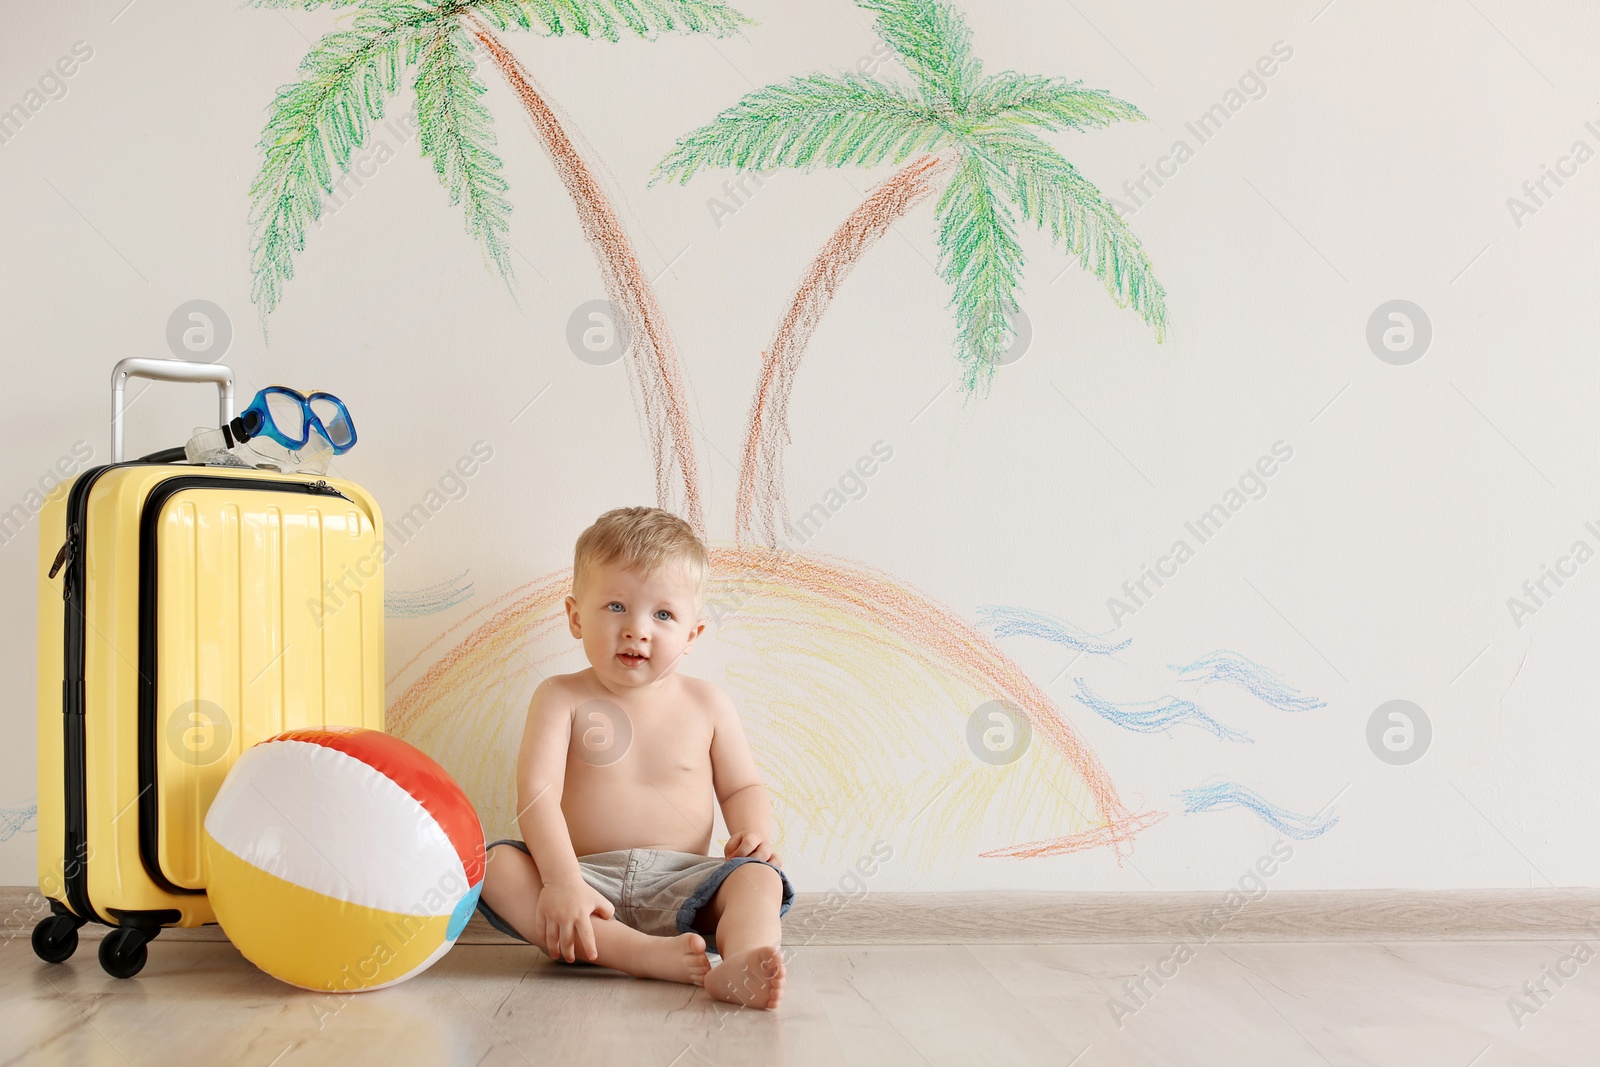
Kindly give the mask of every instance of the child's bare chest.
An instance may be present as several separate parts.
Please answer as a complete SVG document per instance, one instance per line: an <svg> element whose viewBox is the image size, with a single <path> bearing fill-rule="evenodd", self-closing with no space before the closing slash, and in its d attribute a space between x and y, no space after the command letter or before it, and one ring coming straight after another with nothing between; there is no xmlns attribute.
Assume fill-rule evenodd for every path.
<svg viewBox="0 0 1600 1067"><path fill-rule="evenodd" d="M600 780L649 782L659 786L701 777L710 782L711 719L707 713L685 701L664 701L624 704L605 698L586 701L575 709L569 751L569 771Z"/></svg>

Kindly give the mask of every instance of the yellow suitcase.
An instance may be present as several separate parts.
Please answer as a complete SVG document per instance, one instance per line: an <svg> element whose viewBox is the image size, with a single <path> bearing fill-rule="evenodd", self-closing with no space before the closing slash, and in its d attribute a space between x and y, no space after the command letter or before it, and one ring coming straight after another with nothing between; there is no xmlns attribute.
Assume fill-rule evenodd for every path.
<svg viewBox="0 0 1600 1067"><path fill-rule="evenodd" d="M124 360L114 376L113 463L85 470L51 498L40 514L38 827L40 888L54 912L33 931L34 951L48 962L63 962L76 948L78 927L90 920L115 927L100 944L100 963L114 977L131 977L146 961L146 944L165 926L192 927L215 921L205 895L203 817L233 760L252 744L290 729L333 723L383 729L383 550L379 505L358 486L341 480L169 462L179 450L121 463L121 387L128 376L217 383L222 422L232 418L232 373L220 365L161 360Z"/></svg>

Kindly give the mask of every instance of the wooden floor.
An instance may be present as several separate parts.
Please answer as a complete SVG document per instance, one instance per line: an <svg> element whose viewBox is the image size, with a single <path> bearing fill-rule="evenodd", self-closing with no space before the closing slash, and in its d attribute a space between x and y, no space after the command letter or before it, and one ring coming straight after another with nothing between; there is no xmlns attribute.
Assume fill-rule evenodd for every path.
<svg viewBox="0 0 1600 1067"><path fill-rule="evenodd" d="M430 971L393 989L345 998L299 992L258 972L227 943L156 941L142 975L122 982L101 973L90 942L67 964L51 966L35 960L25 936L0 943L0 1064L125 1065L444 1065L615 1064L639 1067L726 1065L1034 1064L1069 1065L1388 1065L1455 1067L1600 1063L1600 961L1562 962L1573 941L1222 943L1201 944L1186 963L1165 962L1171 949L1153 944L805 947L794 950L785 1001L776 1013L725 1010L697 989L551 963L526 946L460 945ZM1176 974L1134 999L1124 983L1176 965ZM1522 983L1543 983L1548 993L1529 1000ZM1515 994L1527 1010L1514 1019L1507 1000Z"/></svg>

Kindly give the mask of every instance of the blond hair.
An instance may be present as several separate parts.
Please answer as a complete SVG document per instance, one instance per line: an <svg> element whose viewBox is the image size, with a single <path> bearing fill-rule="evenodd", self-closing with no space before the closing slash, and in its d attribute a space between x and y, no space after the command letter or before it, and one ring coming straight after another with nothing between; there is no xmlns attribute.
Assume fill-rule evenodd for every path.
<svg viewBox="0 0 1600 1067"><path fill-rule="evenodd" d="M628 507L613 509L603 514L578 537L574 557L574 596L578 595L580 585L592 568L618 562L624 567L650 573L669 566L681 566L695 587L697 608L703 602L710 571L709 556L703 543L690 525L677 515L656 507Z"/></svg>

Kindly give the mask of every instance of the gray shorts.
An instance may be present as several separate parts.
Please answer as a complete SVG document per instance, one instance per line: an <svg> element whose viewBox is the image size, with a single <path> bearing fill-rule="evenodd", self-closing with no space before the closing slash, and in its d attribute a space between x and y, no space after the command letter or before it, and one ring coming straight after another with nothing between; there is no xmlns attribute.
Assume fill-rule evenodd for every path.
<svg viewBox="0 0 1600 1067"><path fill-rule="evenodd" d="M749 856L730 859L658 849L627 849L577 857L584 880L615 907L615 918L632 928L654 936L672 936L692 930L699 910L709 902L726 878L743 863L764 863ZM476 906L493 928L520 940L527 940L492 910L480 896ZM779 874L782 885L780 917L790 909L795 892L782 870L770 864ZM507 838L486 846L511 845L532 856L523 841ZM709 951L716 951L714 936L705 934Z"/></svg>

